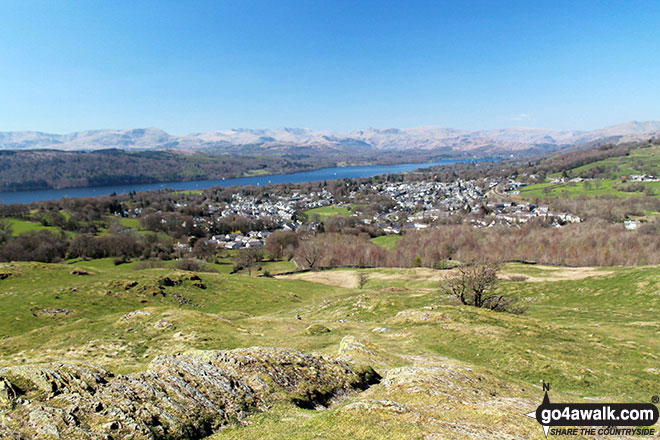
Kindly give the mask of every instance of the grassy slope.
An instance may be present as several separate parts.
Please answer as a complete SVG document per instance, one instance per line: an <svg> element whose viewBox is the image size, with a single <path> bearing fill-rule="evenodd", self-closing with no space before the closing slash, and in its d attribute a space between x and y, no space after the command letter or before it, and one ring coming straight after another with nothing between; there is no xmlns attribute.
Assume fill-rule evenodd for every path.
<svg viewBox="0 0 660 440"><path fill-rule="evenodd" d="M428 269L368 269L369 279L363 290L330 286L309 281L247 277L242 275L199 274L207 288L202 290L189 281L165 289L165 295L154 294L159 279L185 277L186 273L164 269L133 270L133 263L115 267L107 259L66 265L31 263L0 264L0 271L14 274L0 283L0 310L5 318L0 323L0 365L82 358L120 372L136 371L158 354L201 348L221 349L255 345L284 346L334 355L343 336L354 335L385 356L377 366L381 370L413 363L412 357L444 356L465 362L505 399L524 398L522 391L544 380L551 382L554 391L575 400L587 396L619 401L645 401L657 392L658 376L660 285L660 267L608 269L599 277L539 282L502 282L502 289L521 298L528 308L526 314L518 316L451 305L436 294L437 280L445 273ZM422 438L425 431L440 430L429 419L489 425L495 417L504 417L514 433L521 425L536 437L538 425L520 418L515 414L462 409L456 413L435 408L439 397L374 388L372 398L396 400L414 406L423 419L377 412L309 411L287 405L277 406L272 413L254 416L250 427L225 430L218 438L377 438ZM540 279L556 280L561 271L509 264L505 271ZM433 304L432 316L443 316L442 320L396 320L397 313L407 310L420 313ZM76 310L71 316L33 316L32 309L59 308ZM324 324L331 332L310 337L304 330L311 323ZM121 319L126 313L146 309L150 315ZM333 272L334 277L356 277L356 271L342 270ZM157 330L153 325L164 319L173 326ZM74 266L89 271L90 275L71 275ZM374 327L388 327L389 333L371 332ZM127 289L126 280L138 281L139 285ZM541 393L534 389L530 397L535 400ZM455 378L457 386L465 379ZM182 297L191 303L180 304Z"/></svg>
<svg viewBox="0 0 660 440"><path fill-rule="evenodd" d="M37 232L43 230L49 230L55 232L62 231L61 229L55 226L45 226L37 222L36 222L13 218L8 218L7 220L10 224L12 228L12 235L16 236L25 233ZM138 219L130 218L116 218L108 215L105 219L106 222L111 223L117 221L124 227L133 229L140 232L145 232ZM99 228L99 235L104 235L108 234L108 230L105 228ZM67 220L72 216L68 212L64 211L59 211ZM65 233L70 236L77 234L73 232L67 231Z"/></svg>
<svg viewBox="0 0 660 440"><path fill-rule="evenodd" d="M536 197L540 198L547 197L574 197L580 195L584 195L590 197L602 196L606 195L620 197L632 197L646 195L642 192L630 192L620 191L617 187L622 184L621 180L609 179L598 179L590 182L586 186L584 182L576 183L560 183L556 184L550 183L545 183L530 185L520 190L520 195L524 197ZM653 196L660 196L660 182L640 182L645 187L651 187L654 191ZM543 190L546 188L550 188L548 194Z"/></svg>
<svg viewBox="0 0 660 440"><path fill-rule="evenodd" d="M660 146L651 146L649 147L632 150L628 156L610 158L592 163L572 169L573 174L580 176L581 173L596 167L605 167L609 173L609 177L614 179L633 174L642 174L644 173L654 175L660 174Z"/></svg>

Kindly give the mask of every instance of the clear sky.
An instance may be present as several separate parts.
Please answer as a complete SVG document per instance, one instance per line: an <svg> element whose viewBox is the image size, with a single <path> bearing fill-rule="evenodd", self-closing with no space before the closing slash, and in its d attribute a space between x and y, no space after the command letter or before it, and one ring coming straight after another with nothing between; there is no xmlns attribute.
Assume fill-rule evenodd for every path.
<svg viewBox="0 0 660 440"><path fill-rule="evenodd" d="M176 135L227 128L257 128L298 127L338 130L433 125L468 129L519 126L576 129L591 129L631 120L660 119L660 1L523 0L519 1L371 1L347 0L197 1L73 0L63 1L0 0L0 131L35 130L59 133L98 128L158 127Z"/></svg>

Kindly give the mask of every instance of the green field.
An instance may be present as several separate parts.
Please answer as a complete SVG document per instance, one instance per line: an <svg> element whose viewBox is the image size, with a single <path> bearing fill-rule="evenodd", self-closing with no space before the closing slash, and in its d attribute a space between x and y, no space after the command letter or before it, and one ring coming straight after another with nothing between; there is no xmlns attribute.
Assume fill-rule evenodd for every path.
<svg viewBox="0 0 660 440"><path fill-rule="evenodd" d="M45 226L37 222L12 218L6 219L11 226L12 230L12 235L16 236L22 234L36 232L43 230L48 230L54 232L62 231L60 228L53 226ZM141 232L145 232L138 219L128 218L117 218L111 216L106 217L105 221L110 223L117 220L121 226L132 229ZM109 233L108 229L100 227L99 230L99 235L105 235ZM65 211L60 211L67 219L71 216ZM77 233L66 231L67 236L74 235Z"/></svg>
<svg viewBox="0 0 660 440"><path fill-rule="evenodd" d="M267 174L272 174L272 171L267 170L263 169L250 169L243 173L244 178L245 177L258 176L269 175Z"/></svg>
<svg viewBox="0 0 660 440"><path fill-rule="evenodd" d="M530 438L543 438L537 423L519 417L520 412L540 402L541 392L537 387L541 380L552 383L553 396L576 401L591 398L619 401L645 401L658 392L658 354L660 350L657 316L660 306L660 267L576 269L508 264L502 272L501 290L520 299L527 309L521 316L455 305L437 293L438 282L449 272L426 269L365 269L368 279L363 289L356 288L357 270L340 270L304 273L280 279L221 273L199 273L203 287L191 278L192 273L164 268L135 270L135 263L114 266L109 258L72 264L0 263L0 309L5 317L0 323L0 366L80 358L122 374L143 369L157 355L195 349L225 349L250 346L283 346L335 356L343 338L352 336L367 348L350 359L371 364L383 375L393 368L425 368L437 375L410 388L379 385L349 398L331 411L304 410L282 401L265 414L250 416L250 426L224 430L216 439L398 438L423 438L425 432L440 432L447 438L465 438L451 430L456 423L478 429L488 426ZM411 408L412 412L345 411L347 405L386 400ZM310 336L305 329L311 324L325 325L330 332ZM161 287L164 277L174 280L174 286ZM286 268L280 263L265 263L264 268ZM72 274L74 268L89 274ZM421 380L416 372L410 380ZM519 281L507 281L515 275Z"/></svg>
<svg viewBox="0 0 660 440"><path fill-rule="evenodd" d="M127 228L129 228L137 230L143 230L142 226L138 218L119 218L119 223L123 226Z"/></svg>
<svg viewBox="0 0 660 440"><path fill-rule="evenodd" d="M202 194L204 190L200 190L179 190L175 191L176 193L181 194Z"/></svg>
<svg viewBox="0 0 660 440"><path fill-rule="evenodd" d="M18 219L10 218L6 219L11 226L13 235L19 235L25 233L33 232L37 232L42 230L59 231L59 228L52 226L45 226L39 223Z"/></svg>
<svg viewBox="0 0 660 440"><path fill-rule="evenodd" d="M393 250L396 248L396 244L401 237L400 235L387 235L383 236L376 237L370 240L371 242L388 250Z"/></svg>
<svg viewBox="0 0 660 440"><path fill-rule="evenodd" d="M305 211L304 212L308 219L313 219L318 215L319 221L323 222L329 217L339 215L348 216L352 215L352 208L344 206L340 207L341 206L332 205L328 206L310 209Z"/></svg>

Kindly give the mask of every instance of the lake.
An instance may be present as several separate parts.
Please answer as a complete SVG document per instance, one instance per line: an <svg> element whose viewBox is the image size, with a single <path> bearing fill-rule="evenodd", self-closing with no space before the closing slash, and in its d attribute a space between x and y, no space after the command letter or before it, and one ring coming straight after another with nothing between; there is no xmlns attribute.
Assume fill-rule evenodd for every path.
<svg viewBox="0 0 660 440"><path fill-rule="evenodd" d="M393 165L355 166L326 168L317 170L287 174L280 174L213 180L187 181L160 183L118 185L94 187L11 192L0 192L0 203L28 203L37 201L56 200L63 198L86 197L92 197L117 193L127 193L133 191L144 191L164 189L185 190L191 190L204 189L216 186L224 187L229 186L262 185L285 183L309 182L350 178L368 177L380 174L395 173L410 171L435 165L442 165L460 162L482 161L490 159L471 159L467 160L446 160L424 163L413 163Z"/></svg>

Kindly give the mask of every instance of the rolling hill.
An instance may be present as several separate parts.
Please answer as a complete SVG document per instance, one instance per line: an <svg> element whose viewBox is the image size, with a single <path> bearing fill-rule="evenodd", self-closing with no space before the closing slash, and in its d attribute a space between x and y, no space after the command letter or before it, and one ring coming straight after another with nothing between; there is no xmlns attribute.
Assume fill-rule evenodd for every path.
<svg viewBox="0 0 660 440"><path fill-rule="evenodd" d="M632 121L592 131L558 130L519 127L490 130L465 130L437 127L396 128L380 129L372 128L347 132L319 131L297 128L261 129L233 129L176 136L156 128L113 130L93 130L64 134L53 134L38 132L0 132L0 149L32 149L91 150L113 148L143 150L215 151L234 153L271 153L275 151L296 151L302 149L314 149L353 152L357 151L442 150L449 154L501 155L549 152L569 146L590 145L594 143L645 140L660 134L660 121L636 122Z"/></svg>

